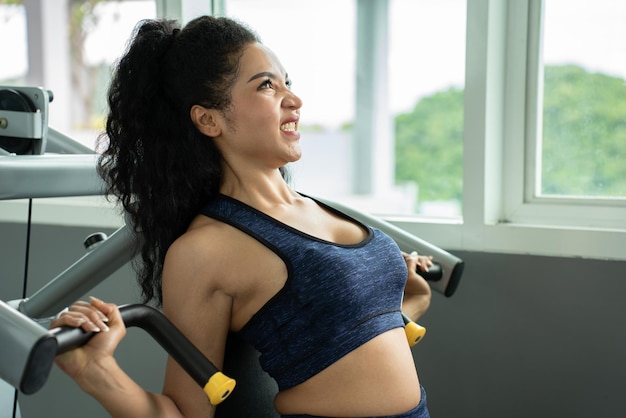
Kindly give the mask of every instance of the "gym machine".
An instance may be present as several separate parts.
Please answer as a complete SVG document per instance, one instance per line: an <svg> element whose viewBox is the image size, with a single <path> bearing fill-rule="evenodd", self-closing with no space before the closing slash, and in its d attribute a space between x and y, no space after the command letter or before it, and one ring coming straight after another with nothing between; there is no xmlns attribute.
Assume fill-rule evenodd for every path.
<svg viewBox="0 0 626 418"><path fill-rule="evenodd" d="M41 323L56 315L133 258L136 252L133 235L125 224L108 237L100 233L90 236L85 244L90 249L86 254L28 298L0 303L0 378L25 394L35 393L45 384L56 355L86 342L91 336L79 329L62 329L48 330ZM101 195L104 186L96 171L96 155L93 151L48 126L48 107L53 98L52 92L36 87L18 87L0 86L0 200L35 198ZM207 359L156 309L141 305L128 305L120 308L126 326L136 326L144 329L203 387L210 401L216 405L226 399L232 392L236 382L222 373ZM432 255L435 265L426 272L419 272L429 283L432 289L450 298L455 292L465 266L461 259L379 218L326 199L319 200L391 236L403 251ZM266 379L259 367L254 365L258 353L234 337L229 337L225 368L238 369L249 377ZM412 346L423 337L425 330L405 317L408 341ZM272 398L262 400L271 405Z"/></svg>

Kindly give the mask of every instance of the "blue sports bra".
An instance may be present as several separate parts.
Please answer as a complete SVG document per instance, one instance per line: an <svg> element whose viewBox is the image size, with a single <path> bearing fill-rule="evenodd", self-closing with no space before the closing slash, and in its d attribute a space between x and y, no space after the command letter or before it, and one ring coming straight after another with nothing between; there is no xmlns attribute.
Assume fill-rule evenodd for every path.
<svg viewBox="0 0 626 418"><path fill-rule="evenodd" d="M319 205L336 214L361 226L368 231L368 235L360 244L344 245L322 240L297 230L239 201L224 195L218 195L201 210L202 214L233 226L254 238L278 255L286 265L288 274L284 287L265 304L238 333L259 351L261 367L276 380L280 390L288 389L305 381L371 339L388 330L404 326L401 314L401 305L407 273L407 268L399 249L394 241L379 230L370 228L342 213L317 201Z"/></svg>

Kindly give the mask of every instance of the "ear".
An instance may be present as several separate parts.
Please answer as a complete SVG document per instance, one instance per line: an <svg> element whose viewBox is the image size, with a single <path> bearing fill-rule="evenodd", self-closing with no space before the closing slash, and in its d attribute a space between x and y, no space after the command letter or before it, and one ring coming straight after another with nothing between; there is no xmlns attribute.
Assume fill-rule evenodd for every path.
<svg viewBox="0 0 626 418"><path fill-rule="evenodd" d="M216 109L207 108L200 105L193 105L190 111L190 116L193 123L200 132L205 135L211 137L216 137L220 135L222 130L220 122L219 113Z"/></svg>

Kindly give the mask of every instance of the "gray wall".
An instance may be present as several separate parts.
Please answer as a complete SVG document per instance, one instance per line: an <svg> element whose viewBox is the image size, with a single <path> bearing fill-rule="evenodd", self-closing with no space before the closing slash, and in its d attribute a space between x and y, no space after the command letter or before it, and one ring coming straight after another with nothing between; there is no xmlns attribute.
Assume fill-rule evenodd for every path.
<svg viewBox="0 0 626 418"><path fill-rule="evenodd" d="M599 417L626 417L626 359L626 262L467 252L456 252L466 263L466 270L457 292L451 299L435 294L430 310L419 322L428 328L427 337L414 349L416 363L428 395L429 407L434 418ZM35 225L32 230L29 284L27 293L31 294L83 254L82 240L95 230L87 228L69 228ZM76 417L107 417L95 402L78 390L75 384L55 368L43 389L32 396L19 395L23 418L51 416ZM119 361L146 389L160 391L165 354L143 331L131 329L117 352ZM26 227L18 224L0 224L0 300L13 300L21 297ZM90 293L121 304L136 301L137 295L131 268L125 267ZM0 409L0 417L10 417L10 411Z"/></svg>
<svg viewBox="0 0 626 418"><path fill-rule="evenodd" d="M626 262L480 253L456 252L467 263L466 271L456 294L451 298L435 297L428 312L420 321L428 330L426 337L415 349L415 358L420 375L429 395L429 404L433 417L448 418L523 418L531 417L604 418L626 417Z"/></svg>

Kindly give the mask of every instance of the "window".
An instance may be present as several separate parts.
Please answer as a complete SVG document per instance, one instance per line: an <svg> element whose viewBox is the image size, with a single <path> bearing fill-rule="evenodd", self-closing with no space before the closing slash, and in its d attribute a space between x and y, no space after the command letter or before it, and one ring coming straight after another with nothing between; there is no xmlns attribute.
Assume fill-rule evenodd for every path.
<svg viewBox="0 0 626 418"><path fill-rule="evenodd" d="M303 158L293 166L295 186L302 191L337 199L355 206L382 214L426 215L457 218L461 217L462 168L463 90L465 43L465 0L447 0L443 2L404 0L369 2L351 0L301 1L269 0L261 2L248 0L227 0L226 13L247 23L259 33L265 43L276 52L294 81L294 90L304 101L301 123Z"/></svg>
<svg viewBox="0 0 626 418"><path fill-rule="evenodd" d="M140 19L156 17L155 1L143 0L87 0L67 2L67 8L62 8L52 2L44 1L34 1L25 3L14 1L10 4L0 4L0 39L12 39L3 46L3 64L0 70L0 85L17 85L41 86L53 92L55 98L50 105L49 125L90 147L94 147L96 137L103 127L103 117L106 110L105 96L109 80L110 66L123 51L133 28Z"/></svg>
<svg viewBox="0 0 626 418"><path fill-rule="evenodd" d="M26 11L23 5L10 3L4 4L0 0L0 39L11 39L15 42L5 42L3 48L2 66L0 66L0 85L14 85L20 82L26 74L28 69L28 59L26 45L27 40L26 25Z"/></svg>
<svg viewBox="0 0 626 418"><path fill-rule="evenodd" d="M278 54L294 81L294 91L302 97L302 146L306 157L293 167L296 188L378 214L426 240L445 249L595 258L626 259L626 209L624 145L624 70L624 4L609 0L504 0L500 1L462 0L262 0L156 0L159 15L187 20L212 9L248 22ZM61 208L45 207L46 222L74 225L101 225L103 212L89 214L84 205L65 204ZM41 5L45 18L60 24L52 1L41 0L26 3ZM0 221L22 222L9 214L3 201ZM58 93L51 111L58 116L64 94ZM131 2L111 2L111 8L133 3L154 4L139 0ZM563 93L574 95L563 112ZM432 150L445 142L446 153ZM457 192L436 194L450 186ZM422 172L409 171L417 166L427 166ZM438 137L434 144L423 141Z"/></svg>
<svg viewBox="0 0 626 418"><path fill-rule="evenodd" d="M389 14L389 88L390 110L394 120L395 162L395 181L415 186L415 213L421 216L444 218L462 218L463 156L463 98L465 67L466 0L447 0L441 1L391 0Z"/></svg>
<svg viewBox="0 0 626 418"><path fill-rule="evenodd" d="M545 0L544 5L542 47L543 75L543 105L540 142L538 146L535 194L539 196L582 197L598 199L626 199L626 25L626 3L607 0L594 1L592 8L588 2L579 0Z"/></svg>
<svg viewBox="0 0 626 418"><path fill-rule="evenodd" d="M626 69L619 45L626 31L620 23L626 9L617 2L605 1L594 3L592 8L585 1L533 0L509 3L506 64L504 128L505 144L505 207L496 222L582 228L626 228L626 183L625 179L626 150L623 146L626 134L624 101L626 97L625 77Z"/></svg>
<svg viewBox="0 0 626 418"><path fill-rule="evenodd" d="M72 117L70 129L74 136L80 136L87 145L94 146L93 140L104 127L104 117L107 111L106 96L110 78L111 66L123 53L127 42L135 26L141 19L156 18L156 10L154 1L136 0L92 0L80 2L70 2L70 56L72 76L72 104L71 111Z"/></svg>

